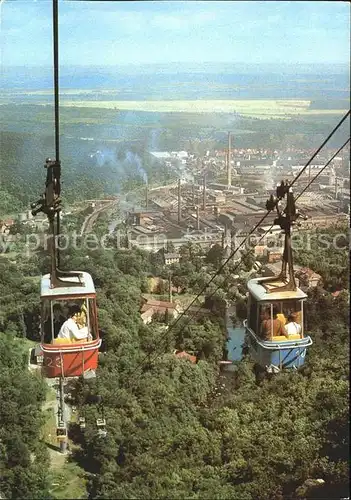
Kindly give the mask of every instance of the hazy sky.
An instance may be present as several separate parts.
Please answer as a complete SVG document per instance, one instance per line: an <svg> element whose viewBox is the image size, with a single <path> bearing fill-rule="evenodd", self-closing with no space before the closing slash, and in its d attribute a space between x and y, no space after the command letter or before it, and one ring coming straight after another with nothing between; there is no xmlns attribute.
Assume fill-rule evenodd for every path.
<svg viewBox="0 0 351 500"><path fill-rule="evenodd" d="M60 28L60 63L76 65L101 65L182 62L203 62L207 61L261 63L349 63L350 8L348 2L283 2L241 2L159 1L155 2L59 0ZM52 61L52 0L1 0L1 65L49 65Z"/></svg>

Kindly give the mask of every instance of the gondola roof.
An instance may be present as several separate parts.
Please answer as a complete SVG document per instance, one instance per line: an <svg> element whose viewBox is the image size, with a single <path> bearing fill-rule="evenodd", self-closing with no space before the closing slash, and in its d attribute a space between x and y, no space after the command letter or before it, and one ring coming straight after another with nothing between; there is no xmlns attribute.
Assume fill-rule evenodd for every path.
<svg viewBox="0 0 351 500"><path fill-rule="evenodd" d="M77 286L71 285L66 287L62 286L55 288L50 287L51 283L50 274L44 275L41 280L41 297L51 297L74 296L82 296L96 294L94 284L92 278L90 274L86 272L80 272L81 276L80 280L76 277L60 278L63 282L66 280L70 282L75 281L77 282Z"/></svg>
<svg viewBox="0 0 351 500"><path fill-rule="evenodd" d="M264 301L271 302L275 300L302 299L306 299L307 295L300 289L298 288L294 291L278 291L270 292L266 289L269 287L269 282L267 282L267 278L255 278L250 280L249 280L247 285L249 293L258 301ZM280 285L277 281L271 284L275 287ZM263 281L265 282L265 286L259 283ZM282 286L285 283L281 283Z"/></svg>

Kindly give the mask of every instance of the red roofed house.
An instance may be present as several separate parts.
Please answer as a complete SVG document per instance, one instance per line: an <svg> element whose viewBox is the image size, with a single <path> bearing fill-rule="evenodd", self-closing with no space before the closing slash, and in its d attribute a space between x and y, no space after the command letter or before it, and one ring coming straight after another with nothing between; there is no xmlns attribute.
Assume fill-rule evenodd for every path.
<svg viewBox="0 0 351 500"><path fill-rule="evenodd" d="M158 314L164 315L168 314L170 318L176 318L180 314L181 310L180 306L176 303L164 301L159 301L155 299L147 299L143 297L142 300L141 313L141 317L144 323L147 324L151 322L153 315ZM168 313L165 312L168 311Z"/></svg>
<svg viewBox="0 0 351 500"><path fill-rule="evenodd" d="M267 247L263 245L256 245L254 249L254 255L257 256L262 256L266 254L267 252Z"/></svg>
<svg viewBox="0 0 351 500"><path fill-rule="evenodd" d="M302 268L295 272L296 277L300 280L300 285L310 287L315 287L322 282L322 278L320 275L309 268L305 267Z"/></svg>
<svg viewBox="0 0 351 500"><path fill-rule="evenodd" d="M283 249L279 250L269 250L268 253L268 262L270 263L282 261Z"/></svg>
<svg viewBox="0 0 351 500"><path fill-rule="evenodd" d="M196 364L197 360L196 356L190 354L185 351L174 351L174 355L178 358L183 358L188 359L191 363Z"/></svg>
<svg viewBox="0 0 351 500"><path fill-rule="evenodd" d="M6 219L8 220L4 220L0 221L0 233L5 234L9 234L10 228L10 227L14 225L14 220L12 219Z"/></svg>

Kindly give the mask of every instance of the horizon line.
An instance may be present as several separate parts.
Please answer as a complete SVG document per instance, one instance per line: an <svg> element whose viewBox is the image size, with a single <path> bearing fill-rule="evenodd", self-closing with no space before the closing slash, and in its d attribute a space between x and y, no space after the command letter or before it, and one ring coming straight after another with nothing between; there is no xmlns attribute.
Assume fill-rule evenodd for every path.
<svg viewBox="0 0 351 500"><path fill-rule="evenodd" d="M235 61L237 62L223 61L218 62L212 61L208 61L200 62L196 61L192 62L178 61L172 61L168 62L150 62L128 63L100 64L61 64L61 67L110 67L123 66L127 67L134 66L132 67L145 66L159 66L182 65L190 65L194 66L209 65L231 65L254 66L329 66L345 66L349 67L349 62L247 62ZM2 69L6 67L13 68L28 68L32 67L41 68L51 68L52 64L32 64L28 65L10 64L1 64Z"/></svg>

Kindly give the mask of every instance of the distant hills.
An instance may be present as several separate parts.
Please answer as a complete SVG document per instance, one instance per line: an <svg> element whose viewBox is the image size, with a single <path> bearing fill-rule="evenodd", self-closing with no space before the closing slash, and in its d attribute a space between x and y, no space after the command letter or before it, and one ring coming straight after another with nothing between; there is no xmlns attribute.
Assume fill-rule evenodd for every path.
<svg viewBox="0 0 351 500"><path fill-rule="evenodd" d="M260 65L212 63L188 65L176 63L175 64L110 67L64 66L60 68L60 90L113 90L116 96L105 96L109 100L151 100L234 99L349 99L349 72L347 66L337 65ZM51 91L53 87L53 71L51 67L2 67L2 90L5 96L14 91Z"/></svg>
<svg viewBox="0 0 351 500"><path fill-rule="evenodd" d="M117 66L61 66L60 71L60 83L63 88L85 89L90 88L112 88L129 83L131 77L166 82L174 77L182 83L189 81L189 76L202 80L207 79L211 82L221 82L224 78L225 82L236 83L245 76L261 80L263 75L270 76L270 80L279 82L281 77L283 80L304 76L311 80L318 75L318 79L334 77L338 83L343 81L348 87L349 77L349 67L340 64L332 65L328 64L322 65L255 64L235 63L236 64L220 63L185 64L175 63L166 64ZM6 89L40 90L52 88L53 83L53 71L52 67L29 66L25 67L13 66L2 66L1 70L2 76L1 88Z"/></svg>

